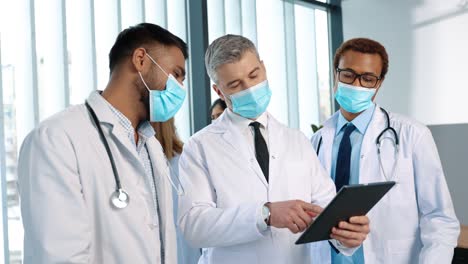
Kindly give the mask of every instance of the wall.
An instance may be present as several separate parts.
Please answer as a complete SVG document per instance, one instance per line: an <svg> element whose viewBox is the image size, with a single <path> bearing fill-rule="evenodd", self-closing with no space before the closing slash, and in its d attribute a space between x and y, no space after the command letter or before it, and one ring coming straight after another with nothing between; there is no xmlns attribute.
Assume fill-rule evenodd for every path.
<svg viewBox="0 0 468 264"><path fill-rule="evenodd" d="M344 0L342 3L344 39L359 37L368 37L383 43L389 54L390 65L389 72L376 101L389 110L410 116L428 125L443 125L439 126L431 126L439 150L456 211L462 223L468 224L468 210L466 189L468 185L468 138L468 125L460 125L460 123L468 123L468 112L466 108L468 93L468 30L468 0Z"/></svg>
<svg viewBox="0 0 468 264"><path fill-rule="evenodd" d="M467 161L468 153L468 140L459 140L467 135L468 135L468 124L461 124L457 125L441 125L429 126L436 142L447 179L447 183L449 187L457 215L461 223L468 225L468 209L466 203L467 199L468 179L468 166L464 165Z"/></svg>
<svg viewBox="0 0 468 264"><path fill-rule="evenodd" d="M382 43L389 53L390 65L389 73L377 100L382 105L393 111L408 115L426 124L468 123L468 111L464 108L468 94L468 41L468 5L461 7L462 0L344 0L342 3L344 40L355 37L369 37Z"/></svg>

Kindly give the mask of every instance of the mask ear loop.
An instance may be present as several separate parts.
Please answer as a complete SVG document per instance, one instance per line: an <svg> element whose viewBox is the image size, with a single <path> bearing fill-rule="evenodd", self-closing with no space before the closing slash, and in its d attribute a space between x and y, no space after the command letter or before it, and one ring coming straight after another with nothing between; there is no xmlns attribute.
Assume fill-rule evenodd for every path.
<svg viewBox="0 0 468 264"><path fill-rule="evenodd" d="M155 61L147 52L146 54L146 50L145 49L145 54L153 63L157 65L160 70L161 68L161 71L163 71L165 75L169 77L169 74Z"/></svg>
<svg viewBox="0 0 468 264"><path fill-rule="evenodd" d="M229 106L229 104L232 108L232 102L231 95L229 95L223 94L225 93L220 90L223 95L224 96L226 105Z"/></svg>
<svg viewBox="0 0 468 264"><path fill-rule="evenodd" d="M154 64L158 66L159 69L161 69L165 75L169 77L169 76L165 70L164 72L164 70L145 50L145 54ZM149 92L151 92L151 88L150 90L149 87L142 76L142 75L140 71L138 71L138 73L140 77L140 78Z"/></svg>
<svg viewBox="0 0 468 264"><path fill-rule="evenodd" d="M177 193L178 196L184 196L185 194L185 190L178 176L173 173L173 169L172 166L165 156L165 159L167 166L169 169L169 173L165 175L170 182L172 186ZM178 184L177 186L172 179L171 175L174 175L177 180ZM180 185L180 189L179 187Z"/></svg>
<svg viewBox="0 0 468 264"><path fill-rule="evenodd" d="M182 196L185 195L185 190L178 176L179 175L177 175L173 173L174 171L163 150L161 145L159 143L159 151L156 152L157 156L155 160L156 162L156 168L161 168L161 170L158 170L160 177L166 177L166 178L170 183L172 187L177 193L178 196ZM176 185L172 179L171 175L175 175L179 184L180 188Z"/></svg>
<svg viewBox="0 0 468 264"><path fill-rule="evenodd" d="M150 93L151 91L149 88L147 84L142 76L141 72L138 71L138 73L140 77L140 78L145 86Z"/></svg>
<svg viewBox="0 0 468 264"><path fill-rule="evenodd" d="M170 75L153 59L148 53L145 53L145 54L153 63L157 65L159 69L161 69L168 78L172 78L170 77L172 76L172 77L176 82L180 88L185 89L183 85L178 82L172 75Z"/></svg>

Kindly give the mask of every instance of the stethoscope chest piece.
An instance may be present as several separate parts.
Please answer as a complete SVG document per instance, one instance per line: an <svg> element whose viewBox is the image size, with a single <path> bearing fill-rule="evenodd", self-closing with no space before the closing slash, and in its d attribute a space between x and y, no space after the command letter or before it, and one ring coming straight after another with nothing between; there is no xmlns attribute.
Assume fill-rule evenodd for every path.
<svg viewBox="0 0 468 264"><path fill-rule="evenodd" d="M122 209L128 206L129 202L129 195L122 189L117 189L111 196L111 202L113 206L119 209Z"/></svg>

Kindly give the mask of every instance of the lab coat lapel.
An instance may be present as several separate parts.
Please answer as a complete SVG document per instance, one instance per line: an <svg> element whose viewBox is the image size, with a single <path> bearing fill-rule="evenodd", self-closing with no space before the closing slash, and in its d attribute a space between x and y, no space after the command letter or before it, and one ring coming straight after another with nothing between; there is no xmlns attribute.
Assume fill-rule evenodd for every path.
<svg viewBox="0 0 468 264"><path fill-rule="evenodd" d="M322 165L327 169L328 175L332 175L331 173L331 169L332 151L334 139L336 131L336 127L338 118L338 111L332 117L325 122L323 127L320 131L322 139L321 147L319 153L319 158L322 162Z"/></svg>
<svg viewBox="0 0 468 264"><path fill-rule="evenodd" d="M127 131L121 126L117 125L112 127L114 128L110 131L117 144L120 145L120 149L124 149L128 154L127 157L131 158L134 162L140 162L137 151L136 150L136 146L132 144L132 143L128 137Z"/></svg>
<svg viewBox="0 0 468 264"><path fill-rule="evenodd" d="M128 137L127 132L120 124L115 115L111 110L107 104L104 98L97 91L91 93L87 100L90 106L91 106L100 122L104 133L107 132L111 137L106 139L109 141L113 140L116 144L118 146L119 150L123 150L128 153L122 153L122 155L126 156L132 159L132 162L140 162L138 155L136 151L136 146L132 145L132 144ZM102 124L107 124L106 126L102 126Z"/></svg>
<svg viewBox="0 0 468 264"><path fill-rule="evenodd" d="M262 171L256 160L254 153L249 149L248 144L245 139L243 135L232 125L231 121L227 115L223 114L219 123L217 123L224 131L222 136L223 140L231 146L234 151L238 152L240 157L245 160L245 164L249 164L250 167L254 172L267 189L268 185Z"/></svg>
<svg viewBox="0 0 468 264"><path fill-rule="evenodd" d="M271 186L276 183L277 177L282 177L277 172L282 170L277 169L278 164L282 164L281 160L284 158L281 154L280 148L281 148L280 144L288 144L288 139L283 137L283 130L280 124L271 114L267 113L268 122L267 126L268 136L268 145L270 161L269 162L269 180L270 188L272 188ZM258 168L257 171L259 171L263 181L267 184L265 178L257 161L256 163Z"/></svg>
<svg viewBox="0 0 468 264"><path fill-rule="evenodd" d="M359 172L360 170L359 183L367 183L375 181L376 177L375 173L379 173L381 171L378 169L376 171L376 166L378 167L379 163L377 157L377 152L376 139L379 134L386 126L385 116L379 106L377 105L374 113L370 123L365 133L362 143L360 157L360 165Z"/></svg>

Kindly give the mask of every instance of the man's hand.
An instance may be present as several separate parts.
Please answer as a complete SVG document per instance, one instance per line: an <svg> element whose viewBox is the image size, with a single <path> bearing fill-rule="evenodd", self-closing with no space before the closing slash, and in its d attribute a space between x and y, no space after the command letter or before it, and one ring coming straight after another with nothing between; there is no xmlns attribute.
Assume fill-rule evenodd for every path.
<svg viewBox="0 0 468 264"><path fill-rule="evenodd" d="M332 230L331 238L335 239L345 246L350 248L360 246L366 238L370 231L369 224L369 218L366 216L359 216L355 217L351 217L348 223L343 221L339 223L338 227L334 227Z"/></svg>
<svg viewBox="0 0 468 264"><path fill-rule="evenodd" d="M279 228L288 228L292 233L296 233L304 231L310 224L314 218L324 210L319 206L299 200L292 200L288 201L269 203L266 204L270 210L270 225Z"/></svg>

